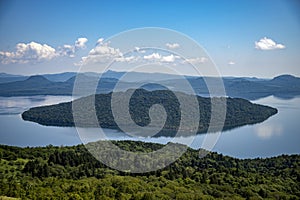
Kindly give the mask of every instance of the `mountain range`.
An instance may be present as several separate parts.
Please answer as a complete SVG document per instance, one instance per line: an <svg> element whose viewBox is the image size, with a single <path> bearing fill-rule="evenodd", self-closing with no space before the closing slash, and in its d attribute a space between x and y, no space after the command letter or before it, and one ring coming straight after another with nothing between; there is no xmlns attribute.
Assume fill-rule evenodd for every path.
<svg viewBox="0 0 300 200"><path fill-rule="evenodd" d="M118 82L118 91L125 91L134 88L142 88L150 91L159 90L170 88L174 90L187 93L183 83L187 80L194 90L197 95L206 96L217 96L219 95L210 93L206 84L207 82L214 91L218 91L217 84L220 79L213 77L203 77L185 76L184 81L181 76L157 73L128 72L123 80L122 78L125 74L125 72L108 71L102 75L98 83L99 74L90 72L78 74L74 72L68 72L56 74L48 74L29 76L25 76L0 73L0 96L20 96L43 95L72 95L74 82L77 74L77 81L80 80L80 90L85 90L91 88L94 84L98 82L96 93L108 93L112 91ZM290 75L281 75L271 79L264 79L249 77L222 77L226 93L226 96L244 98L249 100L253 100L272 95L282 98L292 98L300 94L300 78Z"/></svg>

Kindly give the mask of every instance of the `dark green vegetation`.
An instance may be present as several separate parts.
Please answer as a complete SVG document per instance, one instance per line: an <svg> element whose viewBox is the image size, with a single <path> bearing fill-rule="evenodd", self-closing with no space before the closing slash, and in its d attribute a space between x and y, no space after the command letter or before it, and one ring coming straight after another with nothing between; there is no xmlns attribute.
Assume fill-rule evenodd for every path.
<svg viewBox="0 0 300 200"><path fill-rule="evenodd" d="M72 95L72 94L76 73L72 72L67 72L59 74L47 74L29 77L23 76L4 74L5 73L0 74L0 96L19 96L42 95ZM272 95L282 98L292 98L300 94L300 78L289 75L283 75L270 79L264 79L241 77L242 78L230 77L222 77L227 96L247 99L252 100ZM143 82L146 86L141 88L149 90L162 90L162 85L176 88L177 91L186 92L181 79L176 75L153 73L150 74L137 72L130 72L125 75L129 78L130 82L123 82L119 83L123 91L132 88L136 88L137 83ZM99 93L106 93L111 92L119 80L126 72L119 72L109 71L102 74L100 84L98 84L96 92ZM208 81L213 87L218 84L218 79L211 77L199 77L187 76L185 77L197 94L209 94L206 84ZM98 82L98 78L100 74L89 72L80 74L81 89L90 88L93 84ZM151 83L151 79L156 80L156 85Z"/></svg>
<svg viewBox="0 0 300 200"><path fill-rule="evenodd" d="M81 145L70 147L56 147L52 146L29 148L23 148L0 145L0 157L1 161L0 174L0 196L19 197L23 199L137 199L253 199L300 199L300 155L284 155L276 157L263 159L249 159L241 160L215 153L209 153L205 158L199 158L199 152L189 148L177 161L163 169L153 172L141 174L133 174L116 171L105 166L98 161ZM113 142L124 150L148 152L162 148L163 145L150 143L127 141Z"/></svg>
<svg viewBox="0 0 300 200"><path fill-rule="evenodd" d="M188 106L186 112L180 112L179 103L174 93L167 90L162 90L150 92L146 90L140 89L134 92L130 100L129 109L132 118L139 126L145 126L150 123L149 110L150 107L155 104L161 104L165 108L167 115L166 122L163 129L158 135L171 135L175 133L180 124L181 116L188 121L192 121L191 117L194 117L189 113L193 113L195 108L192 105L191 100L191 96L182 93L178 93ZM254 104L246 100L242 99L226 98L227 108L226 118L224 128L225 130L239 126L261 122L265 120L272 115L277 114L277 109L266 106ZM73 103L79 110L80 115L78 118L76 125L85 127L94 126L92 109L93 109L94 105L91 101L95 98L95 107L99 123L102 128L119 129L113 117L111 109L111 97L112 93L107 94L98 94L94 96L85 97L74 101ZM23 119L39 123L43 125L64 126L74 126L74 122L72 112L72 102L56 104L55 105L38 107L32 108L22 114ZM210 123L211 113L211 103L218 104L226 99L224 98L212 98L212 102L210 98L197 97L199 103L200 113L200 120L198 129L199 133L206 132ZM186 124L182 129L188 132L190 129L191 124ZM114 93L120 99L122 99L125 93ZM163 114L158 113L158 117ZM125 121L123 125L128 125ZM122 113L118 116L123 116Z"/></svg>

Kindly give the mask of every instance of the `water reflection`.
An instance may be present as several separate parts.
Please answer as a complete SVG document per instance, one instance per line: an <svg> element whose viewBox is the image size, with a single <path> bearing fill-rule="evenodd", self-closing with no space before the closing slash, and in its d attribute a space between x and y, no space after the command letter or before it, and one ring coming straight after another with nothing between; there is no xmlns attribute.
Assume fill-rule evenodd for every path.
<svg viewBox="0 0 300 200"><path fill-rule="evenodd" d="M254 129L254 130L259 138L264 139L270 139L271 137L280 136L282 133L283 129L281 125L279 124L263 124L261 125L257 125Z"/></svg>
<svg viewBox="0 0 300 200"><path fill-rule="evenodd" d="M73 97L69 96L50 96L46 95L46 96L41 95L39 96L35 96L15 97L0 97L0 115L15 114L19 114L32 107L40 106L45 105L49 105L57 103L71 101Z"/></svg>

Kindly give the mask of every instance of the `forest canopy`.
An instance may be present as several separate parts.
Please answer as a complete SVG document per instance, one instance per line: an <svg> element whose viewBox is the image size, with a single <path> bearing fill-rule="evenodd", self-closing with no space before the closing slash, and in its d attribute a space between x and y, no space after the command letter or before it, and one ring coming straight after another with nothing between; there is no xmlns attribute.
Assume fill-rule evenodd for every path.
<svg viewBox="0 0 300 200"><path fill-rule="evenodd" d="M163 169L147 173L137 174L122 172L109 168L97 160L81 145L69 147L58 147L50 145L46 147L28 147L24 148L0 145L0 196L16 197L26 199L129 199L214 199L300 199L300 155L283 155L270 158L238 159L211 152L199 159L199 151L188 148L186 152L176 161ZM123 149L129 151L147 152L159 149L164 146L159 144L130 141L114 141L113 143Z"/></svg>

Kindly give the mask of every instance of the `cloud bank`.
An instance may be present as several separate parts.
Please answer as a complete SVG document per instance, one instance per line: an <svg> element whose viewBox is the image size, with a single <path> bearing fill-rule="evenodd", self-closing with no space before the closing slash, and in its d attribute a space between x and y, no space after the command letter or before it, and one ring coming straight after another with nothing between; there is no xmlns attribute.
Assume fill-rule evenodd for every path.
<svg viewBox="0 0 300 200"><path fill-rule="evenodd" d="M57 51L52 47L46 44L40 44L35 42L31 42L26 44L24 43L18 43L16 46L16 51L14 52L6 52L0 51L0 58L2 63L4 64L15 63L19 63L23 64L31 62L40 62L48 60L50 60L55 57L56 57Z"/></svg>
<svg viewBox="0 0 300 200"><path fill-rule="evenodd" d="M171 53L167 51L163 52L157 52L156 50L150 49L148 50L135 47L135 51L130 55L126 55L118 48L112 47L109 42L105 42L103 38L97 40L95 47L91 49L87 55L82 57L80 61L73 64L80 66L101 63L105 63L109 61L133 63L155 63L162 64L171 63L174 65L180 65L189 63L193 64L204 63L208 60L204 57L199 57L191 58L184 60L178 56ZM21 64L32 63L32 64L51 60L58 57L75 57L76 53L78 50L86 48L87 38L79 38L72 44L65 44L56 48L50 46L46 44L41 44L36 42L24 43L20 43L16 45L15 51L10 52L8 51L0 51L0 62L3 64ZM169 49L179 48L181 46L177 43L166 43L166 47Z"/></svg>
<svg viewBox="0 0 300 200"><path fill-rule="evenodd" d="M153 49L148 50L142 49L136 46L132 55L125 55L120 49L110 46L110 42L104 42L104 38L100 38L97 42L95 48L91 49L87 56L82 57L81 61L75 65L85 65L101 63L105 63L113 60L117 62L126 62L147 63L152 62L164 64L162 63L171 63L176 64L177 61L179 61L180 57L172 54L173 53L163 53L153 52ZM178 48L179 44L176 43L172 44L168 43L165 45L169 48ZM194 58L195 60L200 59L203 63L203 58Z"/></svg>
<svg viewBox="0 0 300 200"><path fill-rule="evenodd" d="M118 48L114 48L110 46L109 47L109 43L104 43L103 40L104 42L103 38L99 38L97 42L95 47L92 49L90 51L87 56L82 57L81 60L77 65L85 65L99 63L104 63L108 61L113 59L117 59L119 61L126 61L131 59L128 59L124 58L122 53Z"/></svg>
<svg viewBox="0 0 300 200"><path fill-rule="evenodd" d="M15 64L37 63L52 60L53 58L61 56L74 57L76 52L77 51L86 47L85 45L88 40L86 39L88 38L79 38L75 41L74 45L70 45L66 44L56 49L46 44L41 44L33 41L29 43L18 43L15 48L15 51L11 52L7 51L0 51L0 60L2 64L12 64L17 63Z"/></svg>

